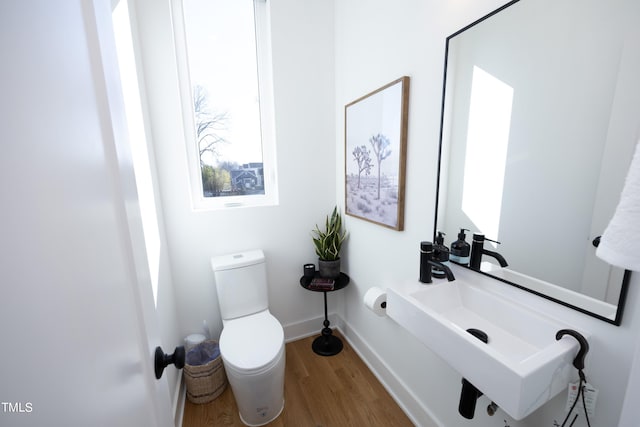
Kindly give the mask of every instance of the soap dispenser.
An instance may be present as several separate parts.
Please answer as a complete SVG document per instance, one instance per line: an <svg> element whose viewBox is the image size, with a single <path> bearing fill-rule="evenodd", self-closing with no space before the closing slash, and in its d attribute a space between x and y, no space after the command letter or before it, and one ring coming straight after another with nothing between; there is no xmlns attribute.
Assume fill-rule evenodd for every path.
<svg viewBox="0 0 640 427"><path fill-rule="evenodd" d="M465 240L466 236L465 231L470 231L467 229L461 228L458 234L458 240L452 243L451 246L449 257L450 260L458 264L464 265L468 265L470 261L470 257L471 247Z"/></svg>
<svg viewBox="0 0 640 427"><path fill-rule="evenodd" d="M444 237L445 233L438 231L433 248L433 260L434 260L448 267L449 265L450 254L450 250L444 244ZM441 268L433 266L432 271L432 276L438 278L445 278L447 273Z"/></svg>

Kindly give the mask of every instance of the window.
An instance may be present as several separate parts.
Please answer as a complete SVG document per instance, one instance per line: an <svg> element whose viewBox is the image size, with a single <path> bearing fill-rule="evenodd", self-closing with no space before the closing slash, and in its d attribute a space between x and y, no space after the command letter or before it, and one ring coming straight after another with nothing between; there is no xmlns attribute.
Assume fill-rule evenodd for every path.
<svg viewBox="0 0 640 427"><path fill-rule="evenodd" d="M176 16L181 18L174 21L178 57L179 71L193 204L195 209L207 209L238 206L272 205L277 203L271 69L269 50L268 9L265 0L175 0Z"/></svg>

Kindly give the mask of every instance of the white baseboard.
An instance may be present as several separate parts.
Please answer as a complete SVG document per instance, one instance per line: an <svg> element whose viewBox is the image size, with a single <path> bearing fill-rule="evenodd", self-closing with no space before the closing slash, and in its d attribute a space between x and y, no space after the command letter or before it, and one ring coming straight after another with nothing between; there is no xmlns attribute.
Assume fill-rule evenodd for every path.
<svg viewBox="0 0 640 427"><path fill-rule="evenodd" d="M343 326L339 328L343 336L354 350L364 362L383 386L405 413L410 420L417 426L428 427L445 427L432 412L423 406L406 385L393 371L387 364L362 338L355 330L351 328L342 321Z"/></svg>
<svg viewBox="0 0 640 427"><path fill-rule="evenodd" d="M379 356L361 337L355 330L346 325L343 319L335 313L329 313L328 317L332 328L337 328L350 345L409 418L416 426L429 427L443 427L442 423L426 408L415 397L408 388ZM286 342L290 342L321 333L324 316L311 319L283 326Z"/></svg>
<svg viewBox="0 0 640 427"><path fill-rule="evenodd" d="M355 330L346 325L343 319L335 313L329 313L329 320L332 327L337 328L350 345L409 418L416 426L427 427L445 427L442 423L426 408L415 397L408 388L379 356L361 337ZM323 326L324 317L317 317L299 322L283 325L285 342L291 342L314 335L319 334ZM174 398L174 418L176 427L181 427L184 413L184 406L186 397L185 386L182 375L179 375Z"/></svg>
<svg viewBox="0 0 640 427"><path fill-rule="evenodd" d="M186 385L184 382L181 370L180 373L177 377L173 399L173 405L174 423L175 427L182 427L183 422L184 410L186 395Z"/></svg>
<svg viewBox="0 0 640 427"><path fill-rule="evenodd" d="M314 335L319 335L323 326L324 317L316 317L302 321L285 325L283 325L284 334L286 343L305 338ZM337 327L339 330L344 323L341 318L334 313L328 313L328 319L332 328Z"/></svg>

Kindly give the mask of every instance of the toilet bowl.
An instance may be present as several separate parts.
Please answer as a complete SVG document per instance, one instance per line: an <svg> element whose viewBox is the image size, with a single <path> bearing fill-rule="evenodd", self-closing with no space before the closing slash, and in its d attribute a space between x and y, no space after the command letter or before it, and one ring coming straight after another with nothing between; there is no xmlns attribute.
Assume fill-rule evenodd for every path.
<svg viewBox="0 0 640 427"><path fill-rule="evenodd" d="M276 418L282 412L284 405L283 391L284 386L285 352L283 328L267 310L260 313L232 320L225 324L220 340L220 348L226 372L239 408L240 416L243 422L251 427L265 424Z"/></svg>
<svg viewBox="0 0 640 427"><path fill-rule="evenodd" d="M266 273L264 254L257 250L236 254L226 255L212 258L211 262L214 273L219 306L223 322L223 329L219 341L220 351L227 377L239 409L240 417L243 423L249 426L259 426L269 423L279 416L284 407L284 384L285 356L284 333L281 325L268 309Z"/></svg>

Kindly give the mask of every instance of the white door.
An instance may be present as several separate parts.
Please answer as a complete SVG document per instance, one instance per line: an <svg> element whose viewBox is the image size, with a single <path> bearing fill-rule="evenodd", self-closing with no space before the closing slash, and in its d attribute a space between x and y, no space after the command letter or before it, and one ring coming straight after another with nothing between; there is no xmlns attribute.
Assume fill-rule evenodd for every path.
<svg viewBox="0 0 640 427"><path fill-rule="evenodd" d="M133 171L126 140L111 30L109 0L3 0L0 4L0 275L0 426L171 426L173 422L167 380L156 381L153 369L153 351L159 340L144 248Z"/></svg>

